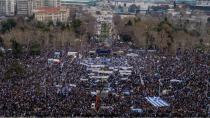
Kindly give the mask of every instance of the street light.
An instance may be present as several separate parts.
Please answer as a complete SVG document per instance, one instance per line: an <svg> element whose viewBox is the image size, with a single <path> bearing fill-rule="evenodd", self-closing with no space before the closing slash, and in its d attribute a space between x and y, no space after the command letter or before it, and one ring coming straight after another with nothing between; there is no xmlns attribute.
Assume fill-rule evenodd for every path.
<svg viewBox="0 0 210 118"><path fill-rule="evenodd" d="M161 94L161 85L162 85L164 84L160 81L165 79L161 79L160 71L159 70L159 66L156 68L157 72L155 75L156 75L157 78L158 76L158 96L162 95ZM148 29L148 26L145 27Z"/></svg>
<svg viewBox="0 0 210 118"><path fill-rule="evenodd" d="M158 89L158 96L160 96L161 92L161 88L162 82L161 84L161 79L158 80L159 82L158 86L159 84Z"/></svg>

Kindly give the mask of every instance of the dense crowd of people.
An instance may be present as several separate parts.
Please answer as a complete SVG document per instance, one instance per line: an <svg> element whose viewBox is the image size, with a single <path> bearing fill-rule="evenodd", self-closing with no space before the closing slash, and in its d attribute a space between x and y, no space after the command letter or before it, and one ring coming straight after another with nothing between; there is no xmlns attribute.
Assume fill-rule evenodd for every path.
<svg viewBox="0 0 210 118"><path fill-rule="evenodd" d="M82 58L67 56L67 51L61 51L60 63L50 64L46 61L53 57L54 51L48 53L44 53L38 56L24 56L17 59L10 56L6 56L1 60L0 67L0 116L121 116L125 117L134 116L145 116L149 117L156 116L208 116L208 106L209 102L208 97L208 89L210 70L210 54L196 51L187 51L171 56L161 54L155 51L135 50L131 50L119 55L111 55L100 58L108 59L110 63L106 63L109 67L120 66L132 66L132 71L131 75L124 77L117 72L111 74L105 83L91 79L89 77L87 68L81 64L82 61L88 58L96 59L96 57L84 54ZM159 96L170 104L170 106L158 108L151 105L145 98L149 96ZM91 107L91 104L96 102L98 95L100 99L99 109L95 109ZM104 87L108 89L108 92L102 95L102 92L96 94L91 94L98 90L103 91ZM142 109L142 112L135 112L131 110L133 108ZM126 56L126 53L134 53L139 56Z"/></svg>

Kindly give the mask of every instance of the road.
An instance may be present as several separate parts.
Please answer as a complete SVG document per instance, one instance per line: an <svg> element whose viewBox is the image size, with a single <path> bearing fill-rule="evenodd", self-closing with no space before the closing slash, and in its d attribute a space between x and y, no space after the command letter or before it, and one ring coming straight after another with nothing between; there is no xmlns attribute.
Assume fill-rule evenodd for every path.
<svg viewBox="0 0 210 118"><path fill-rule="evenodd" d="M105 41L111 37L112 36L112 32L114 27L113 22L113 10L111 8L110 4L105 0L104 0L100 2L95 6L93 6L89 7L88 11L96 18L96 30L95 34L99 36L99 40L101 40Z"/></svg>

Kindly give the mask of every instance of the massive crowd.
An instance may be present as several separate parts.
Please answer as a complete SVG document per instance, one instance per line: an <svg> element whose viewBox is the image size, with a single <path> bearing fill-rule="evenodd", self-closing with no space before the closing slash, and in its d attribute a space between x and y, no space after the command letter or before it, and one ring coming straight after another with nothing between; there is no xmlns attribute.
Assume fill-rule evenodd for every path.
<svg viewBox="0 0 210 118"><path fill-rule="evenodd" d="M207 53L203 53L196 51L187 51L171 56L167 55L163 55L157 52L140 50L125 51L125 53L134 53L139 56L127 56L123 54L105 57L102 57L109 60L108 66L132 66L132 74L123 78L117 71L111 74L105 83L96 81L89 78L87 68L80 63L87 58L95 59L95 57L89 57L89 55L85 55L81 58L75 58L67 56L67 51L62 51L60 59L60 63L54 64L50 64L46 61L53 56L54 52L44 53L39 56L24 56L16 59L6 55L0 64L0 116L121 116L125 117L134 116L189 116L208 116L208 106L209 102L208 97L208 87L210 71L210 55ZM149 96L159 96L171 105L167 107L155 108L144 98ZM101 97L99 110L92 109L91 104L96 102L96 94L91 94L98 90L103 91L104 88L108 88L108 92L103 94L101 93L96 93ZM11 65L14 66L14 62L17 62L24 70L21 75L18 72L11 69ZM142 109L142 112L133 112L132 108ZM11 75L7 78L8 71L11 71Z"/></svg>

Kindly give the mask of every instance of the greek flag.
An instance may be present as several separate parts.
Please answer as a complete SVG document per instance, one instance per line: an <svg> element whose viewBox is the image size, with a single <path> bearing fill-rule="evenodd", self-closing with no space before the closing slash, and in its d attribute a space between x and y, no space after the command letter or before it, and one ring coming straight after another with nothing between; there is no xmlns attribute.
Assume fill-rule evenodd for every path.
<svg viewBox="0 0 210 118"><path fill-rule="evenodd" d="M153 106L158 107L166 107L170 105L159 97L145 97L147 101L153 105Z"/></svg>

